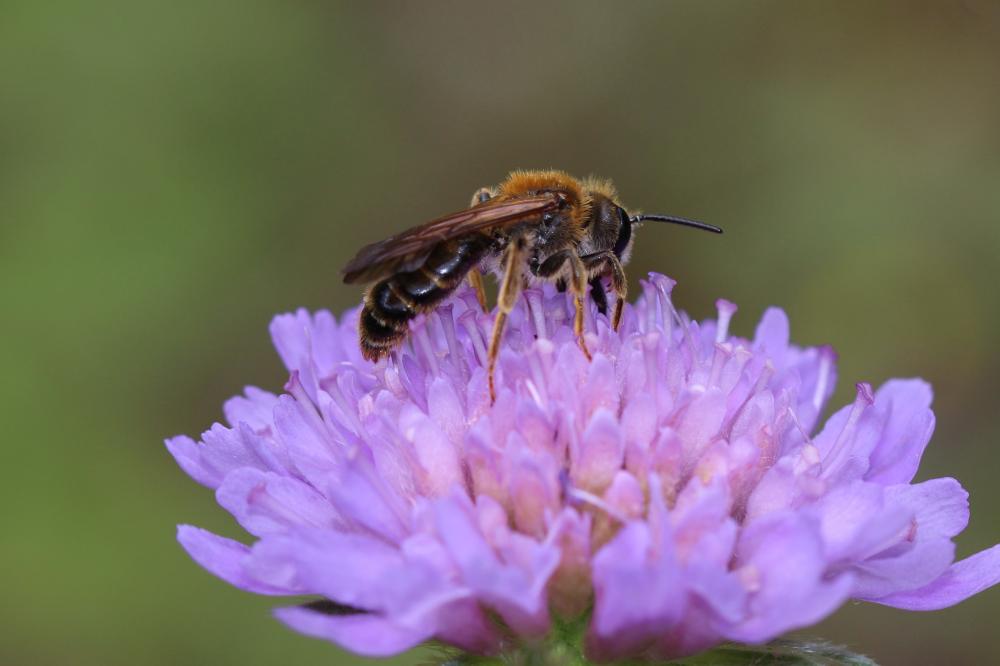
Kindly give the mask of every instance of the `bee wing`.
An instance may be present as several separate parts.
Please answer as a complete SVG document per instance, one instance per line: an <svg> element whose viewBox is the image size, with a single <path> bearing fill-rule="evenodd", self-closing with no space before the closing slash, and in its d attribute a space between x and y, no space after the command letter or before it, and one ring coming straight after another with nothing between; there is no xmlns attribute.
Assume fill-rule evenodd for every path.
<svg viewBox="0 0 1000 666"><path fill-rule="evenodd" d="M552 192L541 195L522 197L495 202L489 202L433 220L362 248L343 270L344 283L360 283L373 281L398 270L413 270L426 255L440 242L489 229L510 225L557 207L560 198Z"/></svg>

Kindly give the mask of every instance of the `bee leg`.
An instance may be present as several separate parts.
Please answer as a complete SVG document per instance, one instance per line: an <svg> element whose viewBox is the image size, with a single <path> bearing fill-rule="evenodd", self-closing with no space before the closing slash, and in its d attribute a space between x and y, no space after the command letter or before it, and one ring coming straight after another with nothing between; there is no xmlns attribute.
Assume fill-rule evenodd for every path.
<svg viewBox="0 0 1000 666"><path fill-rule="evenodd" d="M468 279L469 283L476 292L477 299L483 311L488 313L489 309L487 304L485 288L482 276L478 268L473 268L468 275Z"/></svg>
<svg viewBox="0 0 1000 666"><path fill-rule="evenodd" d="M564 266L571 256L571 252L567 251L562 251L554 254L543 261L534 258L529 263L529 267L533 275L545 279L550 279L554 277L562 271Z"/></svg>
<svg viewBox="0 0 1000 666"><path fill-rule="evenodd" d="M527 251L527 245L524 237L518 237L510 243L506 252L504 273L498 296L498 311L495 319L488 352L488 382L491 404L495 403L496 397L495 380L494 376L496 363L504 328L508 315L513 309L521 292L524 280L521 271Z"/></svg>
<svg viewBox="0 0 1000 666"><path fill-rule="evenodd" d="M590 280L590 295L600 313L606 316L607 312L607 297L603 283L603 276L596 276Z"/></svg>
<svg viewBox="0 0 1000 666"><path fill-rule="evenodd" d="M587 278L587 270L581 258L575 255L571 255L570 260L571 281L569 286L573 295L575 308L574 331L579 345L588 361L593 360L584 337L584 300L586 296Z"/></svg>
<svg viewBox="0 0 1000 666"><path fill-rule="evenodd" d="M612 328L617 331L620 324L625 300L627 296L627 280L623 266L617 256L612 251L605 251L585 256L581 258L587 269L592 272L600 268L603 272L610 276L612 287L616 295L615 307L611 318ZM592 281L592 290L594 282Z"/></svg>
<svg viewBox="0 0 1000 666"><path fill-rule="evenodd" d="M627 295L628 284L624 269L618 257L611 253L607 262L610 270L612 287L616 295L616 300L612 318L612 327L614 331L618 331L621 321L624 305Z"/></svg>
<svg viewBox="0 0 1000 666"><path fill-rule="evenodd" d="M561 273L565 273L565 266L569 262L569 286L573 294L575 307L574 331L580 347L587 359L592 360L583 335L584 321L584 298L586 294L587 278L588 272L586 266L579 256L570 251L562 251L550 256L542 262L534 262L530 264L531 273L544 279L551 279ZM559 283L566 285L565 276L559 278Z"/></svg>

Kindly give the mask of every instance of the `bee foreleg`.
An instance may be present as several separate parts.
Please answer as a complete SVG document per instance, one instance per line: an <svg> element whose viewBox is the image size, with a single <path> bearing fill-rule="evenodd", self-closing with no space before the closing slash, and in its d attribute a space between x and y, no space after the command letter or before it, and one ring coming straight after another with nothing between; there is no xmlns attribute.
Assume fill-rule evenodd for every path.
<svg viewBox="0 0 1000 666"><path fill-rule="evenodd" d="M506 250L504 272L498 295L498 310L495 319L488 351L488 382L491 404L496 401L496 395L494 373L500 345L507 317L516 304L524 282L522 271L527 250L526 240L522 237L517 237L511 241Z"/></svg>
<svg viewBox="0 0 1000 666"><path fill-rule="evenodd" d="M599 312L603 315L607 315L607 298L602 276L599 275L594 277L590 281L590 295L596 306Z"/></svg>
<svg viewBox="0 0 1000 666"><path fill-rule="evenodd" d="M486 296L485 288L481 272L477 268L473 268L468 274L468 279L469 283L476 292L476 296L479 303L484 312L489 312Z"/></svg>
<svg viewBox="0 0 1000 666"><path fill-rule="evenodd" d="M587 279L587 271L584 263L579 256L572 254L570 258L570 271L571 275L570 288L573 295L575 308L574 327L574 332L580 347L588 361L592 359L584 337L584 299L586 295Z"/></svg>
<svg viewBox="0 0 1000 666"><path fill-rule="evenodd" d="M562 272L567 260L571 258L572 252L563 250L550 256L543 261L539 262L537 258L533 258L529 265L532 274L543 279L550 279Z"/></svg>
<svg viewBox="0 0 1000 666"><path fill-rule="evenodd" d="M612 328L617 331L620 324L624 303L627 296L627 280L623 266L617 256L611 250L583 256L581 259L588 270L591 274L600 271L599 275L608 274L611 279L611 283L616 295L616 301L611 320ZM594 279L599 283L600 277Z"/></svg>

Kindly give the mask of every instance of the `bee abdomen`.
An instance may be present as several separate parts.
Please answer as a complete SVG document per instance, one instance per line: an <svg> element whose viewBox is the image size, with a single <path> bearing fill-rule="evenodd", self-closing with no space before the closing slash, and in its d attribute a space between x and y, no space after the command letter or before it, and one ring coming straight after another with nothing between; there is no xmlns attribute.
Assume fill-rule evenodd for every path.
<svg viewBox="0 0 1000 666"><path fill-rule="evenodd" d="M409 321L421 313L432 309L453 293L472 268L478 263L489 248L489 239L483 236L474 236L469 238L441 243L434 247L420 268L412 271L400 272L373 285L367 294L360 321L360 338L363 355L370 360L377 360L391 353L407 336Z"/></svg>

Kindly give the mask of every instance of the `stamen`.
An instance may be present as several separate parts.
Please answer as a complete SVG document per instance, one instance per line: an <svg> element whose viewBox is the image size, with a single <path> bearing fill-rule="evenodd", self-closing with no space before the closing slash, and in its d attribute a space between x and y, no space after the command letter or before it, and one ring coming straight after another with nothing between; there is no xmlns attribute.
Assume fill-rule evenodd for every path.
<svg viewBox="0 0 1000 666"><path fill-rule="evenodd" d="M765 363L765 364L757 380L751 393L751 397L763 390L768 384L775 373L775 367L769 358Z"/></svg>
<svg viewBox="0 0 1000 666"><path fill-rule="evenodd" d="M682 318L680 314L673 308L672 304L669 304L671 312L681 328L683 334L684 342L690 353L692 364L689 375L697 372L701 369L700 348L691 332L691 322L685 318Z"/></svg>
<svg viewBox="0 0 1000 666"><path fill-rule="evenodd" d="M796 428L802 436L807 445L812 445L812 441L811 438L799 420L793 408L790 406L786 408L786 414L791 420Z"/></svg>
<svg viewBox="0 0 1000 666"><path fill-rule="evenodd" d="M870 384L866 383L858 383L856 397L847 420L837 439L823 462L823 476L828 476L840 468L847 459L846 455L849 448L848 443L852 441L857 424L865 410L874 403L874 398Z"/></svg>
<svg viewBox="0 0 1000 666"><path fill-rule="evenodd" d="M725 343L717 342L715 346L715 350L713 355L713 359L707 384L708 388L718 386L718 381L723 367L725 363L730 357L732 350L731 345Z"/></svg>
<svg viewBox="0 0 1000 666"><path fill-rule="evenodd" d="M537 405L541 407L545 405L544 400L533 379L527 379L524 384L525 387Z"/></svg>
<svg viewBox="0 0 1000 666"><path fill-rule="evenodd" d="M449 304L439 306L440 320L447 346L449 360L458 371L462 379L467 381L469 376L469 369L464 360L464 353L458 343L454 325L453 310L453 306Z"/></svg>
<svg viewBox="0 0 1000 666"><path fill-rule="evenodd" d="M465 305L465 311L481 312L484 310L480 305L476 291L471 287L460 291L459 298Z"/></svg>
<svg viewBox="0 0 1000 666"><path fill-rule="evenodd" d="M563 495L567 502L572 502L589 505L605 513L610 517L621 523L625 523L629 520L625 515L599 497L589 492L573 486L568 470L561 470L559 478L562 487Z"/></svg>
<svg viewBox="0 0 1000 666"><path fill-rule="evenodd" d="M727 436L731 434L733 428L754 397L766 388L775 372L775 368L768 358L753 387L739 407L733 414L722 430Z"/></svg>
<svg viewBox="0 0 1000 666"><path fill-rule="evenodd" d="M659 373L658 352L659 348L660 334L655 332L645 334L642 342L644 355L646 366L646 386L653 396L654 400L658 397Z"/></svg>
<svg viewBox="0 0 1000 666"><path fill-rule="evenodd" d="M646 317L644 330L642 332L647 334L655 330L655 322L658 304L658 300L655 295L654 286L648 281L644 280L640 280L640 284L643 291L644 308Z"/></svg>
<svg viewBox="0 0 1000 666"><path fill-rule="evenodd" d="M382 381L393 394L397 396L402 396L405 392L405 388L400 373L398 359L393 351L393 362L384 364Z"/></svg>
<svg viewBox="0 0 1000 666"><path fill-rule="evenodd" d="M531 289L525 291L525 297L529 307L534 325L537 338L542 339L547 338L547 334L542 299L542 295L539 290Z"/></svg>
<svg viewBox="0 0 1000 666"><path fill-rule="evenodd" d="M880 543L876 544L856 557L860 561L872 558L899 545L904 542L912 543L916 536L918 526L915 519L911 519L907 524L894 534L888 537Z"/></svg>
<svg viewBox="0 0 1000 666"><path fill-rule="evenodd" d="M541 340L536 342L536 350L527 354L528 362L532 380L528 382L530 391L532 389L533 396L540 406L544 406L544 399L547 393L547 386L545 380L546 375L542 366L540 355L544 354L543 346L552 344L546 340Z"/></svg>
<svg viewBox="0 0 1000 666"><path fill-rule="evenodd" d="M719 380L719 387L728 393L732 390L740 380L743 374L744 369L749 361L752 357L752 352L742 345L737 347L732 351L730 359L723 367L723 371Z"/></svg>
<svg viewBox="0 0 1000 666"><path fill-rule="evenodd" d="M568 314L563 306L564 304L558 301L553 304L552 301L548 304L552 305L546 314L547 315L547 319L552 321L554 327L557 328L561 327L568 317Z"/></svg>
<svg viewBox="0 0 1000 666"><path fill-rule="evenodd" d="M292 371L291 376L284 388L296 401L303 409L306 418L309 423L320 436L325 440L325 436L329 431L317 407L309 397L299 379L298 371Z"/></svg>
<svg viewBox="0 0 1000 666"><path fill-rule="evenodd" d="M672 304L671 293L677 282L667 277L659 274L649 273L650 282L656 287L660 308L661 324L665 333L669 336L672 332L672 325L671 316L676 317L677 314Z"/></svg>
<svg viewBox="0 0 1000 666"><path fill-rule="evenodd" d="M728 338L728 329L732 316L737 312L738 308L735 304L724 299L717 299L716 304L718 315L716 337L716 343L722 343Z"/></svg>
<svg viewBox="0 0 1000 666"><path fill-rule="evenodd" d="M482 335L481 329L477 320L477 316L474 310L470 309L459 316L459 322L465 328L473 346L474 351L481 367L485 367L487 363L487 353Z"/></svg>
<svg viewBox="0 0 1000 666"><path fill-rule="evenodd" d="M419 362L415 360L413 354L407 354L402 346L393 351L393 356L398 373L399 380L403 388L403 392L411 394L415 397L423 394L423 384L415 382L413 375L414 371L422 372Z"/></svg>
<svg viewBox="0 0 1000 666"><path fill-rule="evenodd" d="M800 453L800 456L793 469L796 474L800 474L809 469L821 464L821 459L817 447L810 442L803 447Z"/></svg>
<svg viewBox="0 0 1000 666"><path fill-rule="evenodd" d="M812 399L812 404L817 411L822 407L830 378L832 366L836 358L836 353L831 346L825 345L818 349L820 363L818 372L817 383Z"/></svg>
<svg viewBox="0 0 1000 666"><path fill-rule="evenodd" d="M332 403L331 407L335 406L341 414L342 419L338 419L333 414L333 425L337 425L337 421L346 420L346 424L354 435L358 436L362 433L361 424L356 409L346 399L340 383L340 377L334 377L331 381L324 382L323 387L327 393L332 399Z"/></svg>
<svg viewBox="0 0 1000 666"><path fill-rule="evenodd" d="M299 378L299 371L293 370L287 383L284 388L305 410L311 422L318 427L321 432L326 428L316 406L306 392Z"/></svg>
<svg viewBox="0 0 1000 666"><path fill-rule="evenodd" d="M433 347L433 343L427 330L427 322L425 321L425 325L416 327L413 334L419 348L426 358L432 374L436 376L439 374L439 369L437 355Z"/></svg>

